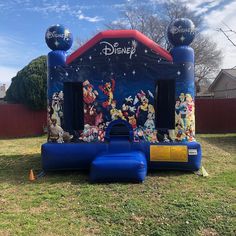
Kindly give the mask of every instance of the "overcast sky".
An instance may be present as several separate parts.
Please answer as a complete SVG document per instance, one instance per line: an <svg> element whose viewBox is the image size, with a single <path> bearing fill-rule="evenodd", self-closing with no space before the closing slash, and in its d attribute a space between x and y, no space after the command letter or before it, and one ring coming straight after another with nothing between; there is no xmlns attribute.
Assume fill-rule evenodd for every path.
<svg viewBox="0 0 236 236"><path fill-rule="evenodd" d="M154 4L164 2L164 0L77 0L7 0L0 0L0 23L1 27L0 36L0 83L6 83L8 87L12 77L33 59L44 54L46 55L49 51L44 41L45 30L51 25L60 23L68 27L73 34L75 38L87 39L97 31L104 28L104 25L108 22L117 20L127 4L132 5L145 3L146 4ZM193 10L198 14L204 17L205 28L204 33L209 34L213 40L217 42L219 48L223 49L224 57L222 68L231 68L236 66L236 48L220 33L215 30L221 27L226 29L225 23L232 29L236 31L236 0L221 0L215 1L209 0L205 1L201 0L182 0ZM232 33L231 37L236 43L236 34Z"/></svg>

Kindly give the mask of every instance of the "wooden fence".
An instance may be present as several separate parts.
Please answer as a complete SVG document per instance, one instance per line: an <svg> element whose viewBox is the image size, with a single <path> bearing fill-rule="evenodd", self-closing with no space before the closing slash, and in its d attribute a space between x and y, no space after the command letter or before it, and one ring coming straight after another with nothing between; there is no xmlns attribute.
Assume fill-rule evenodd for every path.
<svg viewBox="0 0 236 236"><path fill-rule="evenodd" d="M40 135L44 133L44 129L46 126L46 111L33 111L29 109L23 105L17 104L0 104L0 138L7 138L20 137L33 136Z"/></svg>
<svg viewBox="0 0 236 236"><path fill-rule="evenodd" d="M196 99L195 105L196 107L196 129L197 133L235 133L236 131L236 98L232 98L234 99Z"/></svg>
<svg viewBox="0 0 236 236"><path fill-rule="evenodd" d="M231 133L236 132L236 98L232 99L196 99L196 129L197 133ZM46 126L46 111L33 111L20 104L0 104L0 138L8 138L19 137L34 136L43 134Z"/></svg>

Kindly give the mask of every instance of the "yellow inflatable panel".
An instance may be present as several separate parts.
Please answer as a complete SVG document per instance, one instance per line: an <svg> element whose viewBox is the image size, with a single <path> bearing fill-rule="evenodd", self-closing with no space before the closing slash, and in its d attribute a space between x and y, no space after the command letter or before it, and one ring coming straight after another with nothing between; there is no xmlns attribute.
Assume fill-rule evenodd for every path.
<svg viewBox="0 0 236 236"><path fill-rule="evenodd" d="M161 146L151 145L150 148L150 160L153 161L172 162L187 162L188 160L188 150L187 146L169 146L165 145Z"/></svg>

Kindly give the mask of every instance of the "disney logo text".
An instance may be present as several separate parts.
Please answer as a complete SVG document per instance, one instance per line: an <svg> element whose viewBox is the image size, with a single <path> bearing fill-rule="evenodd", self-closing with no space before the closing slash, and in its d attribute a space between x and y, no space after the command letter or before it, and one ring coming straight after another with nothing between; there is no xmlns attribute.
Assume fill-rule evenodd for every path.
<svg viewBox="0 0 236 236"><path fill-rule="evenodd" d="M48 39L53 38L61 38L65 39L68 35L69 34L59 34L55 31L51 32L49 30L46 34L46 38Z"/></svg>
<svg viewBox="0 0 236 236"><path fill-rule="evenodd" d="M131 59L133 54L136 52L137 43L134 39L132 42L132 46L130 47L119 47L119 43L117 42L116 42L112 44L106 41L103 41L99 43L105 45L103 49L102 48L102 53L106 56L112 55L115 54L128 54L130 59Z"/></svg>
<svg viewBox="0 0 236 236"><path fill-rule="evenodd" d="M190 33L194 32L194 30L190 28L182 28L174 26L172 26L170 30L170 31L172 34L185 33L189 32Z"/></svg>

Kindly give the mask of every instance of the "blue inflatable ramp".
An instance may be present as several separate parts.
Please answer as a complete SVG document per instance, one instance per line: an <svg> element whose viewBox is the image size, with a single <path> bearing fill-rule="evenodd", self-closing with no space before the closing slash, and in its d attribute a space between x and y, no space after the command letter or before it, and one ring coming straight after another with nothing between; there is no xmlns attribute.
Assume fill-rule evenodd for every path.
<svg viewBox="0 0 236 236"><path fill-rule="evenodd" d="M90 176L90 181L93 182L143 182L146 176L147 172L147 162L144 153L135 151L134 152L122 153L114 153L101 155L95 158L91 165Z"/></svg>

